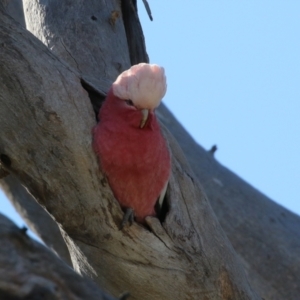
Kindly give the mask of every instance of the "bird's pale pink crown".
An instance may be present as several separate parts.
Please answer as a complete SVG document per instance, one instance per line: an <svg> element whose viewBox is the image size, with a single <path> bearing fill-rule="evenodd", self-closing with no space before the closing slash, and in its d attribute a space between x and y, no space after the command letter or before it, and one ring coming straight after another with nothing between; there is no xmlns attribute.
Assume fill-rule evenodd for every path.
<svg viewBox="0 0 300 300"><path fill-rule="evenodd" d="M140 63L140 64L132 66L129 70L127 70L120 74L112 86L113 94L117 97L121 99L127 100L131 100L136 108L140 109L147 109L152 110L159 106L161 100L165 95L167 86L166 81L165 73L163 68L157 65L153 64Z"/></svg>

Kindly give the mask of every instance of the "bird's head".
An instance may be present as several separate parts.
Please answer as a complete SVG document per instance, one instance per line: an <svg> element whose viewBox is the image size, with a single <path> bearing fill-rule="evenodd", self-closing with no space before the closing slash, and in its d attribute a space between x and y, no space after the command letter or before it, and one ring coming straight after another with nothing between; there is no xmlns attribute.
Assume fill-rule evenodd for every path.
<svg viewBox="0 0 300 300"><path fill-rule="evenodd" d="M157 66L159 65L151 64L141 63L134 66L120 74L112 86L112 91L114 95L120 99L125 101L126 105L131 106L135 109L141 111L141 117L140 128L143 128L148 118L149 112L151 112L157 107L158 107L162 99L166 92L166 79L164 71L164 68Z"/></svg>

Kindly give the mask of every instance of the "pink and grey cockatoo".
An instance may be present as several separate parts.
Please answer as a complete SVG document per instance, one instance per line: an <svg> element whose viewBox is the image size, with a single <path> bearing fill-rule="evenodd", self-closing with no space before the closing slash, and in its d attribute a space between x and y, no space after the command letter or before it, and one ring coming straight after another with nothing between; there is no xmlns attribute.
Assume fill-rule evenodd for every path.
<svg viewBox="0 0 300 300"><path fill-rule="evenodd" d="M167 186L171 168L170 154L165 140L161 133L161 129L155 114L155 110L166 92L166 79L163 68L153 64L140 63L121 73L111 87L99 113L99 124L93 129L94 138L93 147L98 156L101 167L108 179L109 184L117 200L125 211L133 213L137 222L144 223L145 217L150 216L156 216L155 206L157 201L162 202Z"/></svg>

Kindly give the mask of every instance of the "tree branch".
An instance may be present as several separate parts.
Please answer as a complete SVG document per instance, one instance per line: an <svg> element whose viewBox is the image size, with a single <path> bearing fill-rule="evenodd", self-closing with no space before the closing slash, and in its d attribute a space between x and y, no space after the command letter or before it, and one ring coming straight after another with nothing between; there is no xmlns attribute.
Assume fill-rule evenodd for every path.
<svg viewBox="0 0 300 300"><path fill-rule="evenodd" d="M9 173L0 165L0 179L5 178L0 181L0 186L12 204L31 230L49 247L70 265L71 265L70 255L69 254L65 243L62 237L58 226L49 215L35 200L21 184L15 176L8 176ZM10 0L5 2L4 11L25 27L25 23L22 0Z"/></svg>
<svg viewBox="0 0 300 300"><path fill-rule="evenodd" d="M199 179L204 186L213 207L224 229L238 252L243 257L243 261L252 283L260 292L265 299L293 299L298 297L299 291L298 278L300 277L298 252L299 244L299 235L297 229L300 223L299 217L279 206L251 187L221 165L211 157L209 157L204 149L195 143L189 135L175 119L165 107L161 106L161 119L179 142L193 169ZM78 31L79 37L74 36L71 30L63 30L64 18L57 18L62 21L61 31L52 27L50 32L54 32L58 35L66 39L70 36L70 40L80 41L85 39L85 31ZM96 69L89 65L86 69L84 76L90 73L94 74L93 78L102 78L103 73L101 68ZM82 71L85 64L90 62L89 55L78 56L80 67ZM45 35L37 33L39 26L31 26L31 30L45 42ZM93 50L96 44L90 43L86 46ZM90 5L94 11L98 11L94 2ZM138 39L140 35L134 34L130 39ZM53 51L57 51L60 45L55 45ZM134 47L129 51L133 56ZM282 277L290 279L282 282ZM31 13L32 19L36 19L35 15ZM81 20L77 20L74 24L79 24ZM42 26L49 26L46 21ZM73 51L73 56L76 57L76 51ZM68 63L72 64L72 57ZM135 23L131 22L133 28ZM92 53L96 56L100 54ZM99 56L98 60L103 59Z"/></svg>
<svg viewBox="0 0 300 300"><path fill-rule="evenodd" d="M6 46L0 48L1 79L0 84L0 125L3 130L0 140L0 152L8 157L10 163L5 166L9 171L19 178L41 204L45 206L62 228L75 269L83 274L93 277L98 284L116 295L126 289L130 291L133 299L170 299L190 297L196 299L200 297L243 299L259 299L249 286L236 254L219 226L203 193L199 187L182 154L176 143L165 130L173 155L173 168L168 193L169 212L163 225L150 218L148 222L153 232L135 223L129 228L119 232L118 228L122 218L122 212L98 168L97 162L91 146L91 130L95 122L93 111L86 92L82 87L78 74L60 61L27 32L20 28L9 18L1 13L0 18L0 43ZM77 2L73 0L71 10L75 9L77 17L81 15ZM79 67L85 59L73 54ZM99 74L113 74L99 69ZM53 17L55 10L48 7ZM173 288L175 279L177 286ZM103 53L97 52L103 58ZM119 62L126 66L126 62Z"/></svg>
<svg viewBox="0 0 300 300"><path fill-rule="evenodd" d="M67 264L71 265L71 261L69 253L64 241L61 235L59 228L50 216L35 200L27 191L18 181L14 176L10 175L0 181L0 186L3 190L17 211L21 216L29 227L45 244L62 258Z"/></svg>
<svg viewBox="0 0 300 300"><path fill-rule="evenodd" d="M169 111L165 106L160 105L158 115L163 123L171 132L181 146L185 155L197 177L202 184L221 225L235 249L239 253L252 285L264 299L273 299L277 300L288 299L296 299L300 293L300 287L298 278L300 278L300 259L299 255L300 243L300 217L277 204L244 181L222 165L208 152L195 142L189 134ZM290 278L286 281L282 281L282 278Z"/></svg>
<svg viewBox="0 0 300 300"><path fill-rule="evenodd" d="M0 299L17 299L19 300L34 299L96 299L111 300L115 299L101 292L97 286L89 280L83 278L70 269L67 265L51 252L42 245L28 237L25 230L19 228L12 222L0 213L0 237L1 241L0 254Z"/></svg>
<svg viewBox="0 0 300 300"><path fill-rule="evenodd" d="M131 65L133 65L143 62L149 63L149 59L146 51L145 42L142 29L137 12L137 8L136 1L128 0L124 0L121 2L122 12L122 17L127 39L129 54L130 52L130 59Z"/></svg>
<svg viewBox="0 0 300 300"><path fill-rule="evenodd" d="M2 0L2 3L4 11L8 14L18 22L24 27L25 27L25 20L23 10L22 0Z"/></svg>

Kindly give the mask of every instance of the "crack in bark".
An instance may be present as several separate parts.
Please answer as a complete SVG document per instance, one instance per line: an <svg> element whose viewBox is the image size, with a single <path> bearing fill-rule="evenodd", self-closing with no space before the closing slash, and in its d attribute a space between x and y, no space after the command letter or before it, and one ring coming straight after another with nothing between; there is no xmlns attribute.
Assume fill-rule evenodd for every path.
<svg viewBox="0 0 300 300"><path fill-rule="evenodd" d="M80 68L78 63L77 62L75 58L70 51L69 51L64 43L62 38L59 38L59 40L64 48L65 50L68 54L73 60L74 61L79 72L80 72Z"/></svg>

